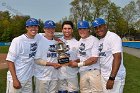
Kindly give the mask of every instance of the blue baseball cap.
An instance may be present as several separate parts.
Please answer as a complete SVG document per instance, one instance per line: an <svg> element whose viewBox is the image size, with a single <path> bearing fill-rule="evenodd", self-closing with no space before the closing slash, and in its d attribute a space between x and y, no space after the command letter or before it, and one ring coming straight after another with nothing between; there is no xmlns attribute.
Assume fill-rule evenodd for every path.
<svg viewBox="0 0 140 93"><path fill-rule="evenodd" d="M94 27L97 27L101 25L106 24L105 20L101 18L96 18L92 23L93 28Z"/></svg>
<svg viewBox="0 0 140 93"><path fill-rule="evenodd" d="M77 25L78 25L78 29L85 28L83 29L89 28L89 23L86 21L79 21Z"/></svg>
<svg viewBox="0 0 140 93"><path fill-rule="evenodd" d="M31 18L27 20L26 23L26 27L29 26L39 26L39 21L38 20L34 18Z"/></svg>
<svg viewBox="0 0 140 93"><path fill-rule="evenodd" d="M55 23L51 20L47 20L44 24L44 28L55 28L56 27Z"/></svg>

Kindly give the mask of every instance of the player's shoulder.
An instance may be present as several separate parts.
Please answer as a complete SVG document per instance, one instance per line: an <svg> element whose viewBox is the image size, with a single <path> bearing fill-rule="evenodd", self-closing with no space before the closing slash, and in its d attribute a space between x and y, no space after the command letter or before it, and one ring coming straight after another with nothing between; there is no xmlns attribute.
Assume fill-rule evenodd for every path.
<svg viewBox="0 0 140 93"><path fill-rule="evenodd" d="M110 40L121 39L120 36L113 32L108 31L107 34L107 38Z"/></svg>
<svg viewBox="0 0 140 93"><path fill-rule="evenodd" d="M12 41L10 46L20 45L23 41L22 38L23 38L21 34L20 36L14 38Z"/></svg>
<svg viewBox="0 0 140 93"><path fill-rule="evenodd" d="M40 41L44 36L40 34L36 34L35 39L35 40Z"/></svg>
<svg viewBox="0 0 140 93"><path fill-rule="evenodd" d="M79 41L75 38L72 38L73 43L74 42L78 42Z"/></svg>
<svg viewBox="0 0 140 93"><path fill-rule="evenodd" d="M90 39L94 41L97 41L98 43L99 39L98 38L92 35L90 35Z"/></svg>
<svg viewBox="0 0 140 93"><path fill-rule="evenodd" d="M107 34L109 37L118 37L120 36L116 34L116 33L108 31Z"/></svg>
<svg viewBox="0 0 140 93"><path fill-rule="evenodd" d="M121 44L122 42L121 38L115 33L113 32L108 31L106 37L105 35L105 39L104 44L106 42L108 44Z"/></svg>
<svg viewBox="0 0 140 93"><path fill-rule="evenodd" d="M16 37L11 41L14 42L20 42L24 36L22 35Z"/></svg>

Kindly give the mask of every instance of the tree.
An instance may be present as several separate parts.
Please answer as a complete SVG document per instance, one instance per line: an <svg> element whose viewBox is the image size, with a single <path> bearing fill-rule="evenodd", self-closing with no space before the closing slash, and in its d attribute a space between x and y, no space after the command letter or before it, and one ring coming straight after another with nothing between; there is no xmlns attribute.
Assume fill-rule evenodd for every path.
<svg viewBox="0 0 140 93"><path fill-rule="evenodd" d="M10 26L10 17L11 17L9 12L7 11L2 12L4 11L0 11L0 41L1 41L5 40L2 38L6 38L4 34L7 33L8 36L7 30L8 32L9 30L8 29Z"/></svg>
<svg viewBox="0 0 140 93"><path fill-rule="evenodd" d="M108 7L108 13L107 11L108 15L106 16L107 20L108 23L107 23L109 30L110 30L116 33L121 36L125 34L126 32L127 27L126 26L126 22L124 18L123 19L123 15L121 11L121 8L116 6L114 3L110 3Z"/></svg>
<svg viewBox="0 0 140 93"><path fill-rule="evenodd" d="M137 0L136 4L137 4L138 9L137 9L140 15L140 0Z"/></svg>
<svg viewBox="0 0 140 93"><path fill-rule="evenodd" d="M61 22L62 21L56 23L56 32L61 32L62 30Z"/></svg>
<svg viewBox="0 0 140 93"><path fill-rule="evenodd" d="M77 21L82 20L86 20L90 18L91 16L90 12L91 6L91 4L92 0L75 0L71 2L70 5L72 6L70 10L71 12L70 18L74 20L73 21L76 25L77 23Z"/></svg>
<svg viewBox="0 0 140 93"><path fill-rule="evenodd" d="M72 14L75 19L79 20L83 20L84 18L85 12L89 11L87 10L86 10L88 2L87 4L87 1L89 0L75 0L73 1L69 4L73 7L70 9Z"/></svg>
<svg viewBox="0 0 140 93"><path fill-rule="evenodd" d="M135 25L134 26L136 30L140 33L140 0L137 0L136 4L138 15L139 13L138 19L135 23Z"/></svg>
<svg viewBox="0 0 140 93"><path fill-rule="evenodd" d="M92 18L94 19L100 17L100 16L105 17L106 14L108 9L109 4L109 0L92 0L92 4L91 13L93 15Z"/></svg>
<svg viewBox="0 0 140 93"><path fill-rule="evenodd" d="M8 28L4 30L4 32L1 37L1 41L4 42L10 42L12 34L11 30L9 29L11 28Z"/></svg>
<svg viewBox="0 0 140 93"><path fill-rule="evenodd" d="M132 1L122 9L124 19L127 21L126 26L127 24L127 29L130 36L130 32L131 33L129 29L132 28L133 28L134 23L138 17L138 14L135 2L133 1Z"/></svg>
<svg viewBox="0 0 140 93"><path fill-rule="evenodd" d="M94 19L98 17L103 16L105 15L108 8L107 5L108 7L109 1L107 0L75 0L71 2L70 5L72 6L70 10L71 12L71 14L69 18L71 19L76 26L76 29L73 30L77 30L77 21L81 20L85 20L89 21L89 23L93 21ZM77 32L74 32L74 33L78 38Z"/></svg>
<svg viewBox="0 0 140 93"><path fill-rule="evenodd" d="M140 33L140 18L135 24L134 26L136 30Z"/></svg>
<svg viewBox="0 0 140 93"><path fill-rule="evenodd" d="M41 19L37 19L39 20L39 26L40 24L38 33L44 33L43 28L44 28L44 24L42 20Z"/></svg>
<svg viewBox="0 0 140 93"><path fill-rule="evenodd" d="M26 24L26 20L30 18L29 16L24 16L14 15L16 16L12 16L11 21L11 26L10 24L12 31L12 38L16 37L22 34L26 33L26 28L25 30L26 27L25 22Z"/></svg>

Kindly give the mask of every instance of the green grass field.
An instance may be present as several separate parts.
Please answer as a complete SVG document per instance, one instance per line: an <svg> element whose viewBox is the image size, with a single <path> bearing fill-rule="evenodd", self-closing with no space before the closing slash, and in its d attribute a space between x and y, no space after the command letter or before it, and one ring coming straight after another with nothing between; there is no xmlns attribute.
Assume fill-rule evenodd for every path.
<svg viewBox="0 0 140 93"><path fill-rule="evenodd" d="M0 70L0 93L6 93L6 77L7 69L4 69Z"/></svg>
<svg viewBox="0 0 140 93"><path fill-rule="evenodd" d="M128 54L124 53L124 64L126 68L127 73L126 78L126 83L124 89L124 93L140 93L140 73L139 75L140 71L140 58L138 58L134 56L132 56ZM5 93L6 87L6 75L7 69L3 69L5 70L0 70L0 93Z"/></svg>
<svg viewBox="0 0 140 93"><path fill-rule="evenodd" d="M140 93L140 58L138 58L134 56L129 55L124 53L124 64L126 68L127 73L126 76L126 84L124 89L124 93Z"/></svg>
<svg viewBox="0 0 140 93"><path fill-rule="evenodd" d="M9 48L9 46L0 46L0 53L7 53Z"/></svg>

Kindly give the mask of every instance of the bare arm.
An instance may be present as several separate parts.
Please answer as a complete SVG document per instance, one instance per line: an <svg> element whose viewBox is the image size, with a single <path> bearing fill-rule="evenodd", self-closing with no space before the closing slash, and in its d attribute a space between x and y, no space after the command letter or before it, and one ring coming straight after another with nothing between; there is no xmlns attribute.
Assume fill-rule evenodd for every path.
<svg viewBox="0 0 140 93"><path fill-rule="evenodd" d="M121 59L121 53L116 53L114 54L113 55L114 58L112 66L111 76L115 76L114 77L116 76L118 71L120 67L122 57Z"/></svg>
<svg viewBox="0 0 140 93"><path fill-rule="evenodd" d="M21 85L16 75L15 65L14 62L8 61L8 66L9 70L11 73L13 81L13 87L17 89L20 89L21 87Z"/></svg>
<svg viewBox="0 0 140 93"><path fill-rule="evenodd" d="M46 60L40 59L36 59L35 62L36 64L44 66L54 66L52 67L57 68L61 67L61 65L57 63L47 62Z"/></svg>
<svg viewBox="0 0 140 93"><path fill-rule="evenodd" d="M78 63L74 61L75 62L70 62L69 65L71 67L75 67L86 66L91 65L96 63L98 59L98 57L91 57L89 58L83 62L79 63ZM80 60L79 59L79 61L80 61Z"/></svg>
<svg viewBox="0 0 140 93"><path fill-rule="evenodd" d="M122 57L121 59L121 53L115 53L114 55L113 53L114 61L113 59L112 70L110 76L114 78L115 79L116 76L119 69L121 62ZM114 80L113 80L109 79L106 86L106 89L112 89L114 84Z"/></svg>
<svg viewBox="0 0 140 93"><path fill-rule="evenodd" d="M85 62L85 66L91 65L96 63L98 59L98 57L92 57L88 58L88 59L83 62Z"/></svg>
<svg viewBox="0 0 140 93"><path fill-rule="evenodd" d="M75 59L77 60L70 60L71 63L73 61L79 63L80 61L80 59Z"/></svg>

